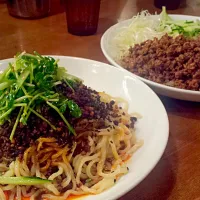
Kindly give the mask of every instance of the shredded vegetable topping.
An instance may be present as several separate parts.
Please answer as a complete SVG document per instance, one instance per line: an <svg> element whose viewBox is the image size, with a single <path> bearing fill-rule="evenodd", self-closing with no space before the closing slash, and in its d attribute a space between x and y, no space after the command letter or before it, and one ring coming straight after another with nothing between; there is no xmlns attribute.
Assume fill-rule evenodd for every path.
<svg viewBox="0 0 200 200"><path fill-rule="evenodd" d="M139 13L131 19L131 21L129 25L121 27L118 31L118 32L114 37L111 45L117 50L117 57L123 55L128 51L131 46L133 47L135 44L139 44L147 40L151 40L156 37L156 38L160 39L163 35L168 34L171 36L175 37L181 34L187 37L195 37L199 35L200 33L200 21L198 20L194 21L190 20L175 20L170 17L167 13L165 7L163 7L161 12L160 15L154 14L156 15L152 15L147 11L143 11Z"/></svg>
<svg viewBox="0 0 200 200"><path fill-rule="evenodd" d="M40 104L45 103L59 114L63 121L67 126L71 133L75 134L73 127L69 124L65 117L63 113L67 110L71 116L77 118L81 116L81 111L78 105L73 101L68 99L62 95L56 92L53 88L63 82L70 86L73 92L72 85L77 82L80 82L81 80L71 75L66 72L65 68L59 67L56 60L51 57L43 57L35 51L33 55L24 52L15 56L14 62L9 64L9 66L0 76L0 125L4 124L8 120L10 115L15 109L20 109L14 125L12 131L10 135L10 140L13 140L15 131L19 122L26 126L26 124L31 112L50 125L53 130L57 129L54 125L40 114Z"/></svg>
<svg viewBox="0 0 200 200"><path fill-rule="evenodd" d="M165 30L157 30L160 24L159 17L156 18L155 15L151 15L148 11L141 11L143 12L139 13L131 19L131 21L130 25L120 28L119 33L114 37L113 42L114 46L116 43L116 46L120 52L122 54L127 51L131 47L129 46L134 46L135 44L139 44L147 40L152 39L155 37L159 38L166 34Z"/></svg>

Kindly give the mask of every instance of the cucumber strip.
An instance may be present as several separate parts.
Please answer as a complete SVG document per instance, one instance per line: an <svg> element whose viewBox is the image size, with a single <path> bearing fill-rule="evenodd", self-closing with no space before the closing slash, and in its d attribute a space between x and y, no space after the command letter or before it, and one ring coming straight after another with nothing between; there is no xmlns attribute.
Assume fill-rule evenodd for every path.
<svg viewBox="0 0 200 200"><path fill-rule="evenodd" d="M0 176L0 184L5 184L20 185L39 185L49 183L51 183L51 181L47 179L42 179L38 177L8 177Z"/></svg>

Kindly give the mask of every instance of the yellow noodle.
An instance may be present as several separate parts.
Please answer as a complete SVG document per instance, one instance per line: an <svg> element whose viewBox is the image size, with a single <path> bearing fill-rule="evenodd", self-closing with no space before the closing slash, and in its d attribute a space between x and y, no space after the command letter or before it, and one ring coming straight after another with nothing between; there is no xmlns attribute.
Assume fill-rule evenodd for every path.
<svg viewBox="0 0 200 200"><path fill-rule="evenodd" d="M77 139L86 135L86 136L91 134L91 131L86 131L82 132L77 135Z"/></svg>
<svg viewBox="0 0 200 200"><path fill-rule="evenodd" d="M38 152L41 148L44 142L47 143L45 142L49 143L57 141L54 139L56 138L39 138L38 141L39 143L37 149Z"/></svg>
<svg viewBox="0 0 200 200"><path fill-rule="evenodd" d="M141 141L135 144L135 145L131 147L127 153L128 154L132 154L138 150L143 144L143 141Z"/></svg>
<svg viewBox="0 0 200 200"><path fill-rule="evenodd" d="M8 170L8 166L7 168L6 164L2 164L4 163L0 164L0 171L3 172Z"/></svg>
<svg viewBox="0 0 200 200"><path fill-rule="evenodd" d="M39 158L39 162L40 164L46 161L52 156L52 152L48 152L50 153L46 153L40 160Z"/></svg>
<svg viewBox="0 0 200 200"><path fill-rule="evenodd" d="M51 160L47 160L46 165L44 167L40 168L40 171L43 172L47 171L51 164Z"/></svg>
<svg viewBox="0 0 200 200"><path fill-rule="evenodd" d="M17 190L16 194L16 198L17 200L21 200L21 187L20 186L16 186L16 190Z"/></svg>
<svg viewBox="0 0 200 200"><path fill-rule="evenodd" d="M52 174L48 179L50 180L54 180L55 178L63 173L63 168L59 166L59 168L58 166L59 170L57 172Z"/></svg>
<svg viewBox="0 0 200 200"><path fill-rule="evenodd" d="M14 171L13 170L9 170L4 174L2 176L10 177L15 175Z"/></svg>
<svg viewBox="0 0 200 200"><path fill-rule="evenodd" d="M31 167L31 176L34 176L36 173L36 166L34 162Z"/></svg>
<svg viewBox="0 0 200 200"><path fill-rule="evenodd" d="M24 162L27 163L29 152L32 151L33 147L29 147L24 153L23 158Z"/></svg>
<svg viewBox="0 0 200 200"><path fill-rule="evenodd" d="M30 175L30 171L25 161L23 159L22 163L22 167L24 171L26 174L26 175Z"/></svg>
<svg viewBox="0 0 200 200"><path fill-rule="evenodd" d="M77 143L75 142L71 151L73 153L69 154L68 159L68 161L71 161L72 157L77 145Z"/></svg>
<svg viewBox="0 0 200 200"><path fill-rule="evenodd" d="M25 170L24 170L23 166L23 162L22 164L19 168L20 176L25 176L29 175L29 172Z"/></svg>
<svg viewBox="0 0 200 200"><path fill-rule="evenodd" d="M2 200L6 200L6 197L2 189L0 187L0 199Z"/></svg>
<svg viewBox="0 0 200 200"><path fill-rule="evenodd" d="M89 162L89 163L86 169L87 174L90 179L94 179L98 178L98 175L96 175L96 176L92 174L91 169L93 165L99 161L99 158L97 158L93 160Z"/></svg>
<svg viewBox="0 0 200 200"><path fill-rule="evenodd" d="M62 159L65 164L68 164L69 162L67 157L63 152L62 157Z"/></svg>
<svg viewBox="0 0 200 200"><path fill-rule="evenodd" d="M19 177L21 176L20 169L20 164L19 159L16 159L15 164L15 166L14 171L16 176Z"/></svg>
<svg viewBox="0 0 200 200"><path fill-rule="evenodd" d="M92 156L87 156L82 158L79 164L77 172L76 181L78 184L80 181L80 176L82 167L85 162L98 158L99 154L98 152L97 154L96 154Z"/></svg>
<svg viewBox="0 0 200 200"><path fill-rule="evenodd" d="M114 158L118 160L119 158L120 160L119 154L118 156L117 150L112 137L111 138L110 136L109 141L112 151Z"/></svg>
<svg viewBox="0 0 200 200"><path fill-rule="evenodd" d="M42 156L40 155L43 154L47 154L45 153L50 152L54 150L54 148L52 147L48 147L40 151L39 152L38 157Z"/></svg>
<svg viewBox="0 0 200 200"><path fill-rule="evenodd" d="M81 132L76 136L78 143L74 142L72 147L67 146L63 147L60 147L54 138L39 138L36 143L27 149L24 153L22 161L17 158L8 167L4 164L0 162L0 171L5 172L2 176L34 176L54 181L52 183L41 185L37 185L33 187L29 186L18 186L12 185L0 186L0 199L4 200L2 196L4 195L3 191L12 191L9 200L13 200L16 195L20 200L21 196L29 197L33 200L38 196L45 191L45 193L41 196L50 200L65 200L70 195L97 194L113 186L115 180L128 172L127 168L125 163L129 158L143 143L140 141L138 142L135 136L135 131L126 127L131 123L128 113L122 114L126 110L117 108L118 103L127 109L128 109L128 103L119 98L115 98L115 109L112 113L120 113L122 117L112 118L119 121L118 126L115 126L113 122L105 122L112 127L108 129L101 129L97 132L93 131L83 131L84 130L81 124L86 127L91 123L95 124L95 120L91 120L87 122L82 121L78 127ZM87 138L90 149L82 154L73 155L81 141L81 137ZM62 188L71 187L67 191L62 194L59 192L58 185L62 185ZM46 172L54 166L58 167L57 171L49 175ZM111 97L103 93L102 98L110 103ZM121 149L121 141L125 145L124 149ZM82 180L83 179L85 183L83 185ZM107 160L111 158L111 162Z"/></svg>
<svg viewBox="0 0 200 200"><path fill-rule="evenodd" d="M64 148L59 150L56 154L52 155L52 158L53 160L57 158L64 153L67 153L68 149L67 145L65 148L64 146Z"/></svg>
<svg viewBox="0 0 200 200"><path fill-rule="evenodd" d="M44 187L53 193L53 194L57 195L61 194L60 193L56 187L51 183L49 184L44 184Z"/></svg>
<svg viewBox="0 0 200 200"><path fill-rule="evenodd" d="M15 188L15 185L8 185L0 187L5 191L7 191L11 190Z"/></svg>
<svg viewBox="0 0 200 200"><path fill-rule="evenodd" d="M103 179L93 186L90 188L97 190L97 193L100 193L106 189L107 189L113 186L114 184L114 178L105 178Z"/></svg>
<svg viewBox="0 0 200 200"><path fill-rule="evenodd" d="M30 189L29 188L28 186L22 186L22 195L25 197L30 197L35 193L35 189L33 187L29 193L26 192Z"/></svg>
<svg viewBox="0 0 200 200"><path fill-rule="evenodd" d="M41 194L42 192L42 190L36 190L38 191L34 192L35 193L31 195L30 200L35 200L37 196Z"/></svg>

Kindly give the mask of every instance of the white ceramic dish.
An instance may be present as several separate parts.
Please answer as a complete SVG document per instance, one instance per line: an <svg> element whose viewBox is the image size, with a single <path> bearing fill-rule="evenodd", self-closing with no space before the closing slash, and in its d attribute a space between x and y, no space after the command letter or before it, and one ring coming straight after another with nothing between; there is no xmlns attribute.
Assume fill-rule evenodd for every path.
<svg viewBox="0 0 200 200"><path fill-rule="evenodd" d="M191 101L195 101L200 102L200 92L181 89L171 87L156 83L148 80L141 77L137 76L138 77L144 82L150 86L153 90L159 94L178 99ZM130 24L131 20L130 19L121 22L109 28L104 34L101 39L101 48L104 55L111 64L119 68L124 68L118 64L115 60L117 50L115 48L111 43L112 39L118 32L120 28L125 27ZM173 19L178 20L193 20L200 19L200 17L191 16L183 15L170 15Z"/></svg>
<svg viewBox="0 0 200 200"><path fill-rule="evenodd" d="M116 68L106 64L95 61L79 58L59 56L53 56L60 59L59 65L67 68L68 72L81 78L87 86L89 86L98 91L104 91L115 97L121 97L125 99L129 102L129 112L137 112L142 115L142 119L138 120L136 127L136 136L144 140L144 144L133 156L129 163L130 172L118 181L115 186L100 194L95 196L88 196L83 199L86 200L113 200L118 198L133 188L147 176L157 163L161 157L165 149L168 139L169 126L168 119L165 109L157 96L148 86L125 70ZM7 65L13 59L8 59L0 61L0 70L3 71Z"/></svg>

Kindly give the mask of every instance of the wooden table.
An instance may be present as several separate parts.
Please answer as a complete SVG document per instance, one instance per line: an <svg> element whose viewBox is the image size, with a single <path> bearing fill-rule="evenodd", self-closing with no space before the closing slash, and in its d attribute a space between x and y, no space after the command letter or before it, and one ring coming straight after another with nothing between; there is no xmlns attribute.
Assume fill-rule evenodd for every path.
<svg viewBox="0 0 200 200"><path fill-rule="evenodd" d="M5 4L0 4L0 59L12 57L16 52L25 50L31 52L36 49L41 54L64 55L82 57L107 62L100 49L100 39L105 30L120 20L129 18L138 12L142 9L147 9L152 13L156 11L160 12L160 10L155 8L152 0L102 0L99 27L97 34L92 36L84 37L79 37L68 34L66 24L65 14L63 10L59 5L59 0L52 0L53 8L49 17L38 20L25 20L13 18L9 15ZM153 171L135 188L127 194L119 199L122 200L189 200L200 199L200 103L187 102L176 100L165 97L160 97L168 113L170 125L170 135L168 144L163 156ZM200 15L200 1L188 0L188 2L183 2L181 8L170 13L186 14L191 15Z"/></svg>

